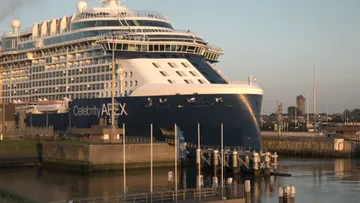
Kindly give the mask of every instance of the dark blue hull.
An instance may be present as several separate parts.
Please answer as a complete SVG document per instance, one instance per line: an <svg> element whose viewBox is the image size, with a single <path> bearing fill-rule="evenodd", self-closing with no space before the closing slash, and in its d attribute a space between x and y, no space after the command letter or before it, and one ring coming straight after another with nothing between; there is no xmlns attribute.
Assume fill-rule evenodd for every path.
<svg viewBox="0 0 360 203"><path fill-rule="evenodd" d="M229 146L239 146L250 147L253 149L261 149L261 144L259 126L262 99L262 95L250 95L178 95L158 97L126 97L116 98L117 104L116 112L119 128L124 122L126 125L126 136L150 136L150 124L152 123L154 127L154 137L160 140L164 139L160 129L163 128L173 128L175 123L183 131L186 142L197 143L198 133L198 122L201 126L201 145L214 145L219 146L221 141L221 123L224 123L224 145ZM104 117L106 121L110 126L111 98L104 99L92 99L74 100L71 104L71 124L73 128L89 128L90 126L99 124L100 117ZM69 124L69 115L48 115L49 125L53 125L57 129L66 129ZM45 115L37 116L33 115L32 122L35 126L43 125L44 121Z"/></svg>

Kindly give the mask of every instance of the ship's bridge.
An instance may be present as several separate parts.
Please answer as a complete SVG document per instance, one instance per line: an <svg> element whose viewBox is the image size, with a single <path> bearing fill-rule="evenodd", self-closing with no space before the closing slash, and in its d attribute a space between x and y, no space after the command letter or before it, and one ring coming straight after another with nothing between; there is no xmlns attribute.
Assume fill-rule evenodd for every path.
<svg viewBox="0 0 360 203"><path fill-rule="evenodd" d="M121 5L119 0L103 0L103 7L93 8L88 8L87 3L83 1L80 1L77 6L78 12L72 19L72 29L76 29L88 27L105 26L150 26L166 28L170 29L174 29L173 27L165 16L158 12L150 11L139 11L131 10L126 7Z"/></svg>

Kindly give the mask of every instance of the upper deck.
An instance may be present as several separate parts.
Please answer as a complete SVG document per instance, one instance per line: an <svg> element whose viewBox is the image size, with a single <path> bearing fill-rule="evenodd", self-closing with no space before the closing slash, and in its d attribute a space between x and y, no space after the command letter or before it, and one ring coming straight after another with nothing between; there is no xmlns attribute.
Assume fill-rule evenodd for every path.
<svg viewBox="0 0 360 203"><path fill-rule="evenodd" d="M78 2L77 8L78 12L72 15L45 21L41 23L34 23L32 27L22 30L20 21L14 20L12 23L13 32L9 32L1 35L1 39L0 56L8 54L25 52L38 49L42 49L55 46L59 44L70 44L78 40L91 39L95 40L99 36L112 32L135 33L133 32L145 33L152 38L152 41L171 42L186 42L208 46L212 53L210 54L221 55L222 50L209 45L201 37L194 33L189 31L184 31L175 29L165 16L158 12L146 11L139 11L131 10L119 4L117 0L103 0L103 7L93 8L88 8L87 3L83 1Z"/></svg>

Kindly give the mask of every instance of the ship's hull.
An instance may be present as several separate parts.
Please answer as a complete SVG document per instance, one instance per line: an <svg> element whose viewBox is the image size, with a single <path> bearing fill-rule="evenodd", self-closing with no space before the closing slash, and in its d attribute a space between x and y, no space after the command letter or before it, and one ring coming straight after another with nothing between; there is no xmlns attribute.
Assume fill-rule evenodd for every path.
<svg viewBox="0 0 360 203"><path fill-rule="evenodd" d="M126 136L137 136L139 137L150 136L150 124L153 124L154 133L154 137L160 140L164 139L160 128L173 128L175 124L183 131L186 142L197 143L198 137L198 123L200 123L201 144L220 146L221 140L221 123L223 123L224 135L224 145L229 146L240 146L249 147L253 149L261 149L261 142L259 129L262 95L250 94L241 95L236 94L230 95L178 95L158 97L126 97L116 98L117 103L115 109L118 125L120 128L125 122L126 132ZM111 98L104 98L102 99L92 99L74 100L71 104L71 126L74 128L88 128L92 125L98 125L101 118L105 118L105 122L110 126L111 118ZM61 120L55 115L48 115L48 124L53 125L57 128L67 126L69 122L67 116L62 116ZM33 114L32 123L38 126L45 123L44 118L47 116L41 115L37 117Z"/></svg>

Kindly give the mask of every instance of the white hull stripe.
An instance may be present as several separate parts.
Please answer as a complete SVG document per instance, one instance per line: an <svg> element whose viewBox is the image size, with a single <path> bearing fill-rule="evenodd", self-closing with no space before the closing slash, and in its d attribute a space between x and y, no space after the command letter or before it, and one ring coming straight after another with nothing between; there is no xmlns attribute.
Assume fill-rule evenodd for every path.
<svg viewBox="0 0 360 203"><path fill-rule="evenodd" d="M263 95L263 89L256 86L245 85L227 84L195 84L191 85L187 84L147 84L142 86L141 86L135 90L130 96L161 96L181 94L182 95L203 94L250 94Z"/></svg>

